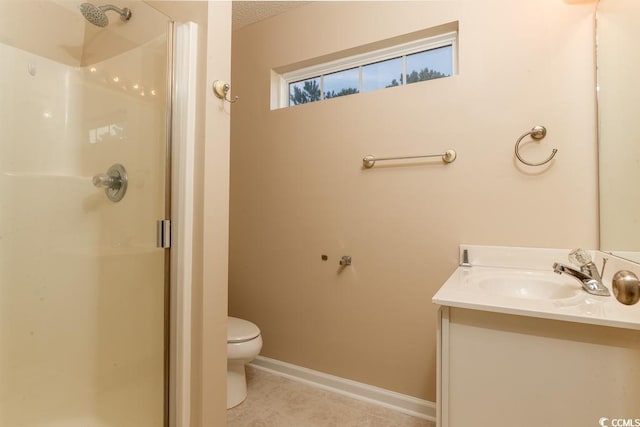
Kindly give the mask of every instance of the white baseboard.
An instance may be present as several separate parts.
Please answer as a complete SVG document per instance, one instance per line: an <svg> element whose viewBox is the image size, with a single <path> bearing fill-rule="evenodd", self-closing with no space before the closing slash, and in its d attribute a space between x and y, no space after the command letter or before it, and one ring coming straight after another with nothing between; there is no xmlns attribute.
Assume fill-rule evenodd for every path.
<svg viewBox="0 0 640 427"><path fill-rule="evenodd" d="M250 365L255 368L262 370L313 386L344 395L356 399L376 404L416 417L436 422L436 408L435 403L377 387L328 374L280 361L262 356L258 356Z"/></svg>

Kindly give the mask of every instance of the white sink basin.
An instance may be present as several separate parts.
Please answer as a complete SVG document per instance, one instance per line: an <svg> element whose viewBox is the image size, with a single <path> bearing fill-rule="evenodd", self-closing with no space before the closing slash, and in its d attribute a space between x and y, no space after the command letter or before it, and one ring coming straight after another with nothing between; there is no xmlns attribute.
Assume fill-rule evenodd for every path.
<svg viewBox="0 0 640 427"><path fill-rule="evenodd" d="M595 296L583 290L580 282L566 274L558 275L553 272L553 264L567 259L568 250L532 248L498 247L465 245L460 250L462 259L463 250L468 249L471 267L459 265L433 297L432 301L443 307L451 307L541 318L629 329L640 332L640 305L628 306L619 303L615 297ZM623 270L638 271L638 265L613 256L609 256L608 268L614 271ZM603 253L593 255L597 265L601 265ZM604 286L609 286L609 281L605 279Z"/></svg>
<svg viewBox="0 0 640 427"><path fill-rule="evenodd" d="M570 298L579 294L582 290L578 282L571 279L568 281L566 277L559 276L552 272L500 272L495 274L483 275L471 280L482 290L492 294L515 298L543 300L554 300Z"/></svg>

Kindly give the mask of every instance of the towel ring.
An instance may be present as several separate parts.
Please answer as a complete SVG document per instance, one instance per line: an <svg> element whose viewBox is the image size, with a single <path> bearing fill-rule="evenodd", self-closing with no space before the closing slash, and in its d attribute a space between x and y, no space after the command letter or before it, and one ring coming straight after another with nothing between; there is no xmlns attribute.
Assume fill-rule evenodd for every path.
<svg viewBox="0 0 640 427"><path fill-rule="evenodd" d="M546 135L547 131L544 126L536 125L528 132L519 137L515 145L515 154L518 160L523 163L529 166L540 166L545 164L551 161L557 152L557 149L553 148L551 155L546 159L538 163L533 163L526 161L520 156L519 149L519 145L525 136L530 135L534 140L539 140L543 139Z"/></svg>

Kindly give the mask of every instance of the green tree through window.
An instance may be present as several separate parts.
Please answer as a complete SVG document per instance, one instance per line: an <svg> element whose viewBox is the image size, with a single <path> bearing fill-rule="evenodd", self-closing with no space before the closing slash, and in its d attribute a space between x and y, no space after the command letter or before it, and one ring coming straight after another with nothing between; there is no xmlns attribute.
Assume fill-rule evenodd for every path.
<svg viewBox="0 0 640 427"><path fill-rule="evenodd" d="M402 85L403 80L403 76L401 74L399 80L399 82L397 79L393 79L389 85L385 86L385 88L393 87Z"/></svg>
<svg viewBox="0 0 640 427"><path fill-rule="evenodd" d="M418 72L414 71L407 75L407 84L423 81L441 78L449 76L439 71L428 69L430 68L424 68Z"/></svg>
<svg viewBox="0 0 640 427"><path fill-rule="evenodd" d="M407 84L446 77L450 77L447 74L434 70L428 68L424 68L418 72L414 70L414 71L407 75ZM402 85L403 80L403 76L400 74L399 80L393 79L389 85L385 86L386 88L398 86Z"/></svg>
<svg viewBox="0 0 640 427"><path fill-rule="evenodd" d="M345 88L337 92L333 91L329 92L325 92L324 98L327 99L353 94L359 93L359 90L356 88Z"/></svg>
<svg viewBox="0 0 640 427"><path fill-rule="evenodd" d="M297 105L317 101L321 99L321 91L317 80L308 80L304 82L302 89L296 85L293 86L293 94L290 94L290 105Z"/></svg>

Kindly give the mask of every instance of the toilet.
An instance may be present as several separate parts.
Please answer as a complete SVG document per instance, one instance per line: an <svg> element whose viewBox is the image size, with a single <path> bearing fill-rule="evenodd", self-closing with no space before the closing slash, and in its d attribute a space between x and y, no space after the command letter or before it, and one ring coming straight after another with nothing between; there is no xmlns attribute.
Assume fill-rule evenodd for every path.
<svg viewBox="0 0 640 427"><path fill-rule="evenodd" d="M249 321L229 316L228 318L227 335L227 409L237 406L244 401L247 395L247 391L245 369L245 365L253 360L260 352L263 343L260 330L255 324Z"/></svg>

